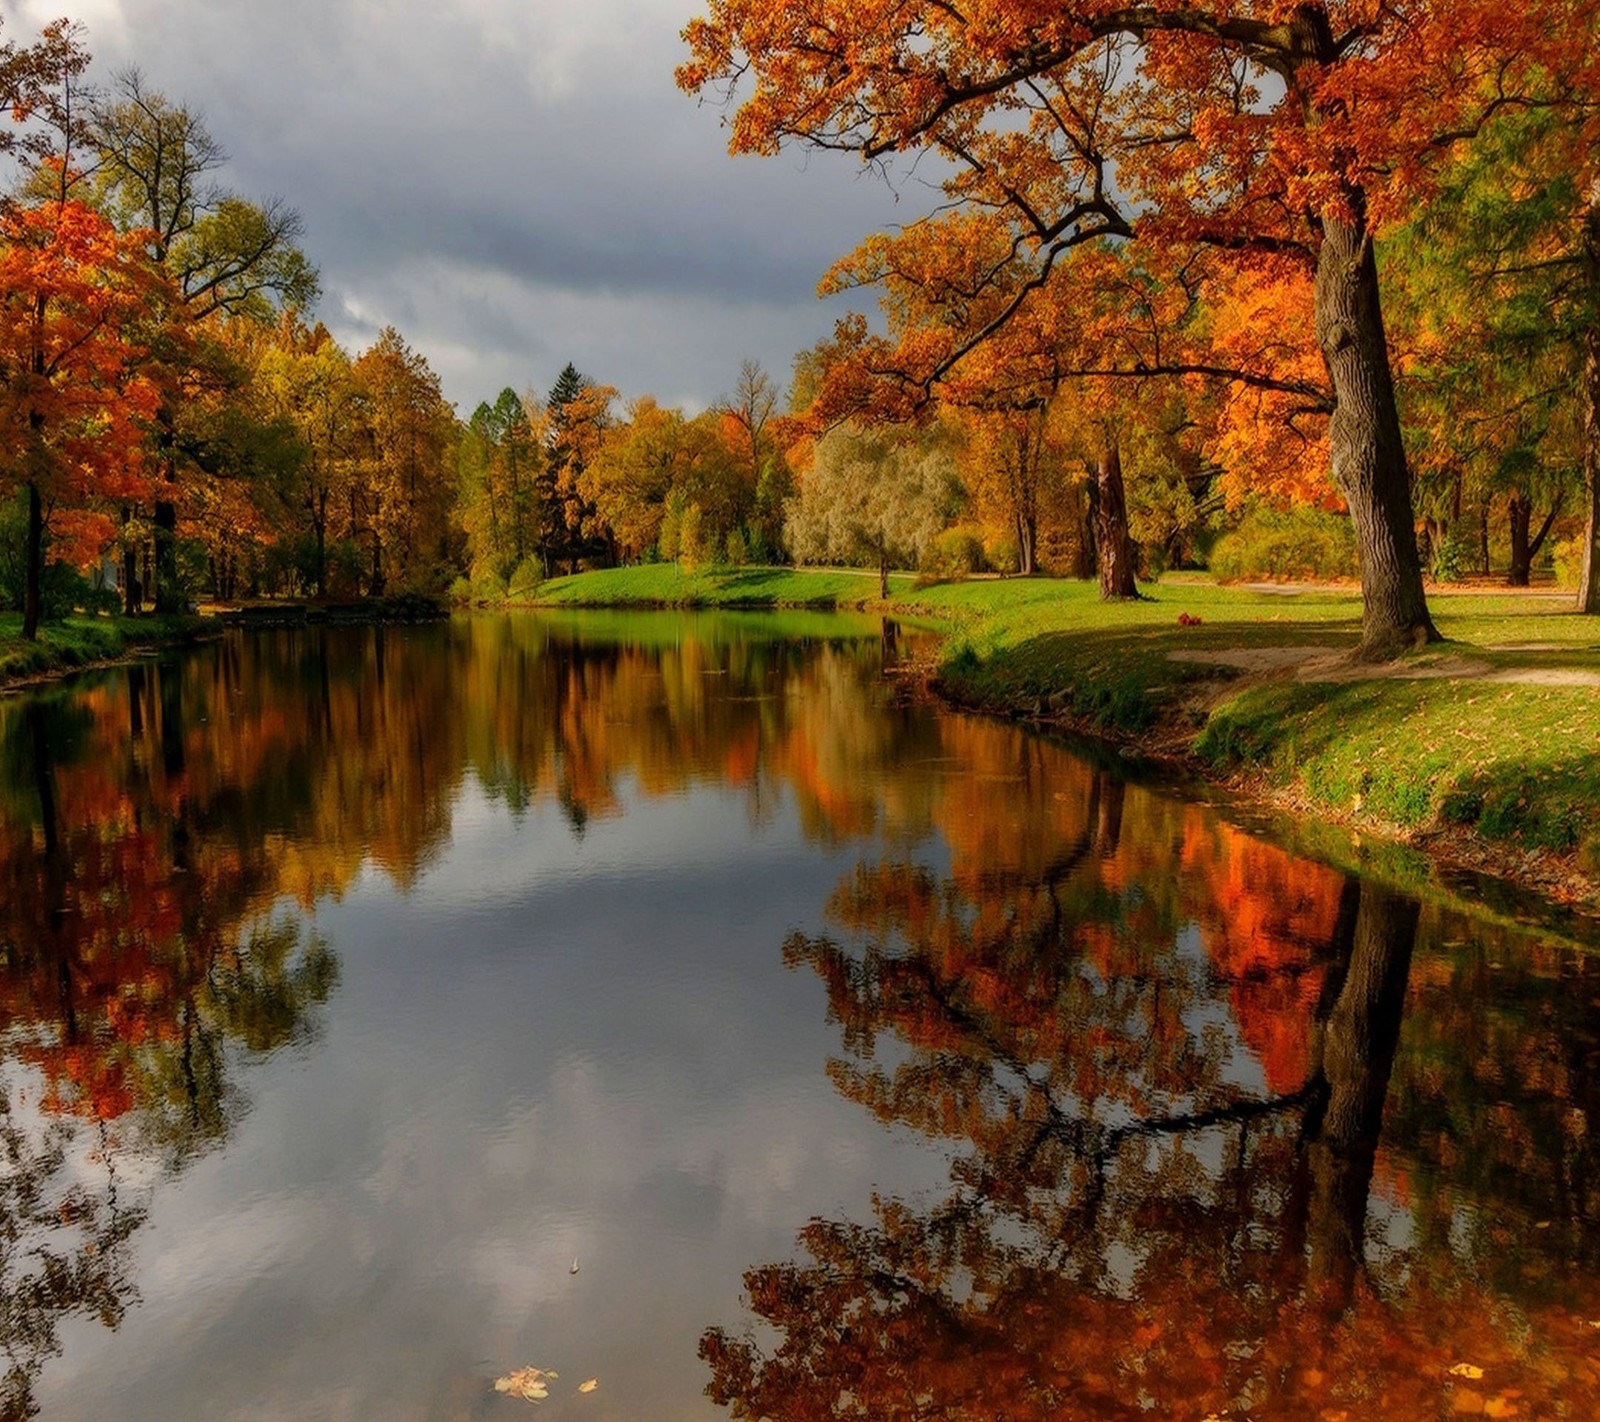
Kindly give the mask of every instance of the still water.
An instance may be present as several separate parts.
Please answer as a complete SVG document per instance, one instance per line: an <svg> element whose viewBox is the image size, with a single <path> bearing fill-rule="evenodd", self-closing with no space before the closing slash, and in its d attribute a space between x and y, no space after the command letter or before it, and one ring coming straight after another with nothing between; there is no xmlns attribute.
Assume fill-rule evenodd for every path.
<svg viewBox="0 0 1600 1422"><path fill-rule="evenodd" d="M252 633L0 706L0 1419L693 1419L1295 1419L1600 1417L1600 959L1464 906L1427 905L1291 854L1169 791L1130 784L1055 743L913 700L885 670L897 653L876 624L843 617L597 615L464 619L436 627ZM493 1386L528 1366L556 1371L537 1404Z"/></svg>

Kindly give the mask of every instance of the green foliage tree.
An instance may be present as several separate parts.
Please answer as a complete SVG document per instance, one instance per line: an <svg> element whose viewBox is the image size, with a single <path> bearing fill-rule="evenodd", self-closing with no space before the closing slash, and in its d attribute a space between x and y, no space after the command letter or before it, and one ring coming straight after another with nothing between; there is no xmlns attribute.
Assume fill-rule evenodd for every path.
<svg viewBox="0 0 1600 1422"><path fill-rule="evenodd" d="M798 562L861 562L879 570L881 595L888 597L891 568L916 568L929 544L947 524L963 498L950 436L936 427L921 429L840 427L817 441L813 463L802 479L799 494L789 503L786 532L791 552Z"/></svg>

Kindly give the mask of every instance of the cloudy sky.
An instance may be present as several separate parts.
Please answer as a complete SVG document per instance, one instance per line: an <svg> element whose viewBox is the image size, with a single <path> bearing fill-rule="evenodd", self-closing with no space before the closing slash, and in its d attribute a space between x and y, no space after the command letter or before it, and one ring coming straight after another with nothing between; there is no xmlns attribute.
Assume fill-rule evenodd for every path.
<svg viewBox="0 0 1600 1422"><path fill-rule="evenodd" d="M228 179L247 196L281 195L304 214L307 252L323 272L322 320L353 348L392 323L435 364L450 397L466 410L505 387L547 389L566 360L629 396L645 392L697 410L731 388L742 357L756 357L784 384L793 354L828 333L842 306L817 301L814 284L830 262L871 230L911 217L917 207L842 155L729 158L719 110L678 93L671 75L684 50L678 34L699 0L66 0L0 0L5 36L21 41L61 14L82 22L100 74L137 62L153 86L198 108L232 157Z"/></svg>

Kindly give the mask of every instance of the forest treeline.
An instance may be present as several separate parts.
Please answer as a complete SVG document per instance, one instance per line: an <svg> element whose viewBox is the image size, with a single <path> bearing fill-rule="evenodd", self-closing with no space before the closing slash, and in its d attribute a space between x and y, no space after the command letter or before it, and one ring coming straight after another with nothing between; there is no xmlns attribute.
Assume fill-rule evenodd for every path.
<svg viewBox="0 0 1600 1422"><path fill-rule="evenodd" d="M1262 99L1262 74L1301 76L1299 40L1243 25L1230 48L1193 34L1169 54L1159 28L1074 39L1048 83L990 54L997 84L1032 85L1026 133L955 137L907 110L900 146L934 143L952 165L950 209L862 244L824 283L882 295L885 332L854 316L796 360L787 390L749 360L711 409L687 414L566 367L548 389L500 391L468 414L452 407L425 355L393 328L352 352L314 318L320 283L293 206L230 190L222 141L192 109L133 70L93 83L82 31L65 23L0 48L0 93L13 117L0 134L14 176L0 210L0 603L24 614L24 634L75 608L174 611L202 598L444 596L489 601L527 597L549 575L623 563L841 563L951 577L986 571L1096 577L1109 598L1170 567L1208 566L1223 577L1363 576L1371 638L1411 637L1432 627L1407 592L1410 563L1436 580L1497 573L1516 585L1549 570L1600 611L1592 555L1600 450L1600 185L1594 178L1586 41L1596 6L1573 1L1568 38L1529 58L1512 35L1463 36L1447 99L1413 94L1418 130L1351 135L1363 177L1340 196L1260 187L1286 162L1280 106ZM690 26L686 88L712 83L720 56L754 45L740 4ZM1382 22L1364 39L1370 64L1345 86L1349 112L1382 109L1361 92L1403 37ZM1315 198L1311 232L1281 232L1240 194L1254 181L1264 209ZM1094 131L1048 85L1083 101L1089 59L1101 96L1151 113L1105 112ZM1398 449L1353 395L1390 383ZM1165 113L1183 162L1154 157L1146 128ZM1346 347L1375 341L1374 380L1341 371ZM1147 84L1191 99L1163 105L1124 82L1139 54ZM1325 309L1338 273L1353 284L1337 321ZM1113 163L1124 195L1081 187ZM1332 237L1355 243L1332 276L1323 268ZM1140 193L1166 227L1121 211ZM876 83L868 56L850 73L863 94ZM783 56L749 49L756 80ZM886 138L850 131L848 144L871 154ZM1348 56L1324 56L1320 85ZM1302 165L1333 161L1302 143Z"/></svg>

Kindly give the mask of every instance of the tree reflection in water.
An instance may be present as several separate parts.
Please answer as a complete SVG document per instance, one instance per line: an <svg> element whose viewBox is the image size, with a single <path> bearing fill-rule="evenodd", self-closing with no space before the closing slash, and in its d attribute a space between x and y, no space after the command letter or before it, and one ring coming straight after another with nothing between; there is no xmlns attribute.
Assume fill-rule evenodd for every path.
<svg viewBox="0 0 1600 1422"><path fill-rule="evenodd" d="M542 803L583 834L642 800L712 788L741 795L751 820L829 851L871 841L890 856L851 875L831 901L833 938L796 938L787 955L823 980L845 1047L830 1069L839 1089L890 1125L938 1137L956 1157L943 1199L883 1201L867 1223L814 1221L803 1259L751 1272L752 1310L778 1330L773 1351L716 1330L705 1337L715 1395L750 1417L1424 1416L1474 1401L1502 1416L1595 1415L1593 1134L1600 1061L1590 960L1418 906L1229 830L1209 810L1124 784L1016 728L906 705L878 677L880 660L909 650L886 628L817 617L653 619L471 618L435 628L262 635L0 707L0 1148L0 1338L11 1362L0 1418L28 1415L38 1374L74 1317L115 1326L134 1297L132 1243L156 1182L227 1138L248 1102L248 1061L311 1036L337 967L302 915L374 865L405 893L450 845L453 815L469 791L515 821ZM1483 1380L1449 1377L1458 1362L1485 1369Z"/></svg>
<svg viewBox="0 0 1600 1422"><path fill-rule="evenodd" d="M870 1223L815 1218L800 1234L801 1257L749 1270L745 1290L760 1332L711 1328L701 1341L713 1399L749 1419L1310 1418L1596 1415L1594 1233L1588 1197L1571 1187L1593 1165L1588 1077L1552 1070L1545 1053L1594 1060L1593 1026L1564 1005L1574 970L1589 1001L1596 985L1583 967L1522 976L1531 991L1492 1057L1427 1015L1406 1034L1407 1013L1441 1012L1461 1025L1495 1014L1473 987L1467 946L1431 944L1417 984L1420 904L1378 884L1346 880L1117 781L1072 774L1020 781L1005 811L945 819L954 857L947 876L896 859L857 869L830 905L838 936L791 938L784 957L821 978L845 1051L828 1069L838 1089L884 1121L956 1143L948 1193L935 1201L875 1200ZM1441 1169L1439 1144L1383 1128L1390 1119L1441 1123L1462 1159L1513 1119L1530 1158L1509 1191L1474 1166ZM1522 1097L1513 1109L1488 1105L1485 1091ZM1447 921L1430 912L1425 935L1443 936ZM1480 941L1480 953L1506 955L1510 945ZM1541 1137L1556 1159L1534 1160Z"/></svg>
<svg viewBox="0 0 1600 1422"><path fill-rule="evenodd" d="M177 669L137 669L127 677L127 721L109 698L58 696L27 700L0 723L0 1027L6 1055L0 1070L0 1342L8 1363L0 1394L0 1420L35 1415L34 1385L46 1361L60 1351L61 1323L82 1316L114 1329L136 1297L130 1239L143 1221L149 1181L222 1141L245 1104L235 1063L239 1053L263 1054L305 1038L337 975L333 955L295 919L261 912L275 894L270 855L217 840L212 825L217 797L189 775L185 688Z"/></svg>

